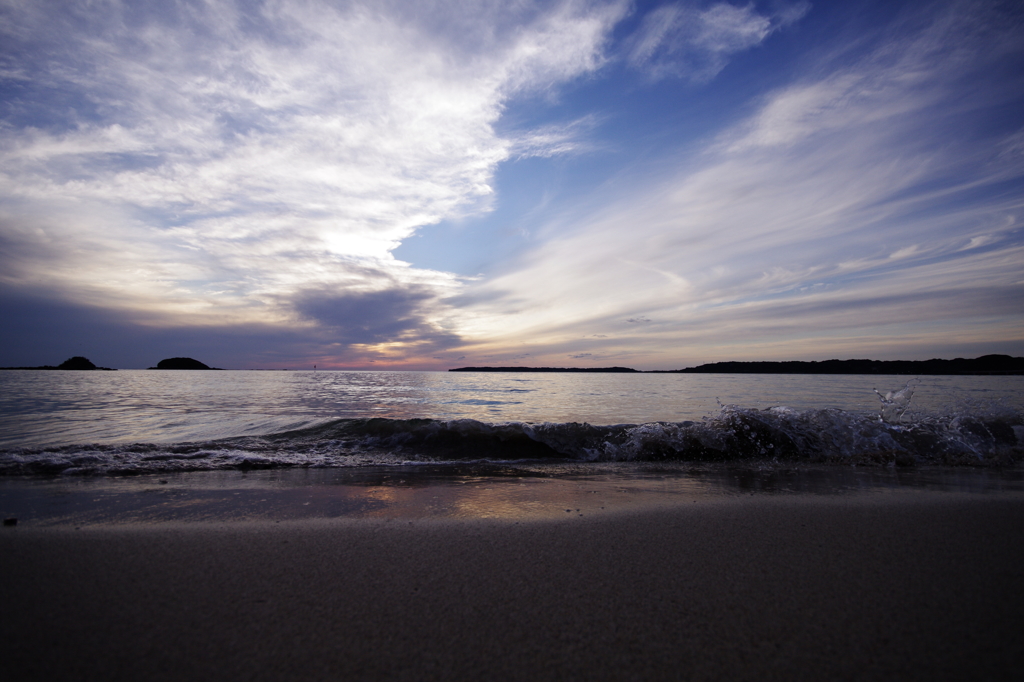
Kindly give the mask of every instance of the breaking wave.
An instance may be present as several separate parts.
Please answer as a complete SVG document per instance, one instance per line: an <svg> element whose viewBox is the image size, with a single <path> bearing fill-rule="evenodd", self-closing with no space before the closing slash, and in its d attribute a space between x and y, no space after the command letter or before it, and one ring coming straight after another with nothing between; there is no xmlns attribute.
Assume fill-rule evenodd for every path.
<svg viewBox="0 0 1024 682"><path fill-rule="evenodd" d="M955 414L906 418L911 392L882 395L881 415L864 415L836 409L796 410L779 406L762 410L724 405L718 414L698 421L660 422L598 426L585 423L489 423L468 419L339 419L312 427L271 434L172 444L100 444L0 450L0 475L79 474L117 474L228 469L242 470L281 467L340 467L476 461L495 462L534 460L603 461L764 461L880 465L1010 466L1024 459L1024 420L1019 409L998 405L958 410Z"/></svg>

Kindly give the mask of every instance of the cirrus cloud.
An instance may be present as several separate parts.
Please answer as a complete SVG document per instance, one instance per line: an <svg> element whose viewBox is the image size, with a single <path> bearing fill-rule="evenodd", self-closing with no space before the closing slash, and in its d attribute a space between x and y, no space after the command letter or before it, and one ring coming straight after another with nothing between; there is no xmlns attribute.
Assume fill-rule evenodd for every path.
<svg viewBox="0 0 1024 682"><path fill-rule="evenodd" d="M704 8L688 3L672 3L663 5L645 15L640 27L631 40L627 60L632 67L642 70L654 81L669 77L679 77L697 83L705 82L716 76L726 65L732 55L760 44L773 32L800 19L810 8L809 3L799 3L783 7L772 15L759 14L753 3L743 6L720 2Z"/></svg>

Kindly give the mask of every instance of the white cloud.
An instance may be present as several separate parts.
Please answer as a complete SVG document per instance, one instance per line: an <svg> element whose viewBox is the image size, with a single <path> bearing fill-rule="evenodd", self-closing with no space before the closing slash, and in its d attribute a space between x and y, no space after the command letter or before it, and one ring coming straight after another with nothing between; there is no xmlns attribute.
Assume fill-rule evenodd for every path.
<svg viewBox="0 0 1024 682"><path fill-rule="evenodd" d="M462 213L487 210L494 168L513 153L543 155L571 150L574 129L529 131L522 140L501 138L492 127L513 94L544 90L601 67L607 33L626 10L625 3L481 3L468 10L459 3L339 3L314 0L273 0L255 5L226 1L149 5L107 0L88 4L8 3L2 8L3 74L21 84L25 95L12 98L7 121L0 131L0 235L8 246L0 280L13 286L62 290L72 298L149 311L161 310L179 322L282 321L293 319L290 298L307 289L385 290L397 283L444 296L460 286L449 274L414 269L391 258L390 251L419 227Z"/></svg>
<svg viewBox="0 0 1024 682"><path fill-rule="evenodd" d="M983 234L972 237L968 243L961 248L961 250L966 250L978 248L985 246L996 241L997 237L991 234Z"/></svg>
<svg viewBox="0 0 1024 682"><path fill-rule="evenodd" d="M680 77L695 82L705 82L715 77L726 65L733 54L757 46L776 30L801 18L809 8L809 3L800 3L786 6L773 16L759 14L752 3L742 7L722 2L703 9L690 4L676 3L663 5L647 14L632 39L627 60L631 66L645 71L651 79L657 80L668 77Z"/></svg>
<svg viewBox="0 0 1024 682"><path fill-rule="evenodd" d="M889 255L889 260L898 260L910 257L918 253L919 249L917 244L912 244L912 245L905 247L894 252Z"/></svg>
<svg viewBox="0 0 1024 682"><path fill-rule="evenodd" d="M518 159L533 157L551 157L559 155L583 153L592 150L593 145L585 139L587 135L597 124L596 116L590 115L566 124L552 124L543 126L518 136L509 150L511 157Z"/></svg>

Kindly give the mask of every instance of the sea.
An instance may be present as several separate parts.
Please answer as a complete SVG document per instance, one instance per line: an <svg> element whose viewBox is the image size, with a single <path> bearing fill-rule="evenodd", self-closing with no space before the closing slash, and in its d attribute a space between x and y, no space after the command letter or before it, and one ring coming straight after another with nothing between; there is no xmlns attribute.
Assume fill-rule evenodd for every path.
<svg viewBox="0 0 1024 682"><path fill-rule="evenodd" d="M1024 376L954 376L356 371L9 371L0 372L0 513L24 523L77 523L209 518L284 518L318 516L516 516L594 513L638 502L678 501L689 496L790 493L830 494L911 487L931 490L1017 492L1024 490Z"/></svg>

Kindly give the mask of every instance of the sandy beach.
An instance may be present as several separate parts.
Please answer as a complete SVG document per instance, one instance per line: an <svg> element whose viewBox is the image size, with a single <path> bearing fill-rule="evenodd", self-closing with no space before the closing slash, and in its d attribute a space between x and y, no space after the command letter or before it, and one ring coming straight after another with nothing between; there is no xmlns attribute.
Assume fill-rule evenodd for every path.
<svg viewBox="0 0 1024 682"><path fill-rule="evenodd" d="M0 535L3 671L6 680L584 679L589 680L715 679L1015 679L1024 661L1024 534L1024 500L1018 495L936 493L915 491L846 496L751 495L558 520L318 519L224 523L117 524L87 527L5 527Z"/></svg>

